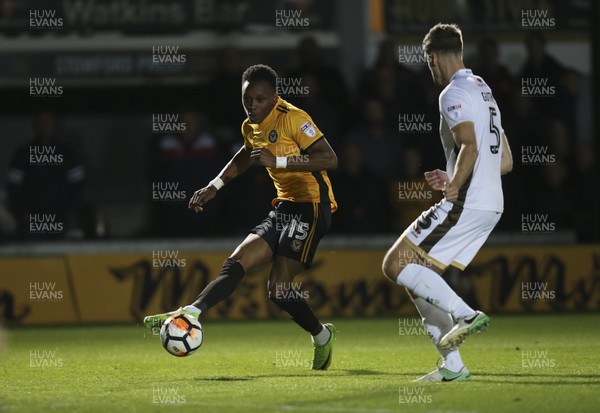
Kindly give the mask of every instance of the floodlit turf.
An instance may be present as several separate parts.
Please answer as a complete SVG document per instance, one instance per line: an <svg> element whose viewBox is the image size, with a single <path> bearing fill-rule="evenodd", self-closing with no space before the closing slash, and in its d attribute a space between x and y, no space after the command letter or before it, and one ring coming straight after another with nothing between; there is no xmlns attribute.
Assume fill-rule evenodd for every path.
<svg viewBox="0 0 600 413"><path fill-rule="evenodd" d="M308 371L312 350L309 338L290 321L227 323L205 323L205 345L196 355L180 359L170 356L142 326L33 328L8 331L8 348L0 359L0 412L7 412L226 412L507 412L597 412L600 401L600 328L600 314L547 316L492 316L490 331L466 339L462 348L463 358L472 373L472 381L460 383L413 384L411 380L434 369L437 356L429 340L414 323L415 319L337 320L338 336L333 363L329 372Z"/></svg>

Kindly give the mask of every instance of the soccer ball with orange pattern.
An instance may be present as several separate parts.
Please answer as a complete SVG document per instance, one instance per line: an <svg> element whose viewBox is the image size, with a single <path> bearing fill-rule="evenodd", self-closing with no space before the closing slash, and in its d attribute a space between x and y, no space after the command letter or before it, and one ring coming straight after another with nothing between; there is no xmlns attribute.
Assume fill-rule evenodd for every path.
<svg viewBox="0 0 600 413"><path fill-rule="evenodd" d="M192 316L185 314L176 314L166 319L162 325L160 331L160 337L163 347L171 354L178 357L183 357L191 355L199 349L203 342L203 330L199 321Z"/></svg>

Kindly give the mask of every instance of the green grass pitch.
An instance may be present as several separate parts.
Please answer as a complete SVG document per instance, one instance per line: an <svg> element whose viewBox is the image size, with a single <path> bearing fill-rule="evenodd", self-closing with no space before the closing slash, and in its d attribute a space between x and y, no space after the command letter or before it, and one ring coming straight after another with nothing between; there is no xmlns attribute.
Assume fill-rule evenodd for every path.
<svg viewBox="0 0 600 413"><path fill-rule="evenodd" d="M0 412L275 412L544 412L597 412L600 404L600 314L595 314L536 316L493 316L489 331L468 338L461 348L463 358L473 375L470 382L415 384L411 380L434 369L438 354L413 318L391 319L353 319L333 320L339 332L331 370L315 372L308 370L312 349L309 337L290 321L204 323L205 339L203 348L193 356L179 359L170 355L160 346L159 339L140 326L56 327L12 329L7 332L7 347L0 357Z"/></svg>

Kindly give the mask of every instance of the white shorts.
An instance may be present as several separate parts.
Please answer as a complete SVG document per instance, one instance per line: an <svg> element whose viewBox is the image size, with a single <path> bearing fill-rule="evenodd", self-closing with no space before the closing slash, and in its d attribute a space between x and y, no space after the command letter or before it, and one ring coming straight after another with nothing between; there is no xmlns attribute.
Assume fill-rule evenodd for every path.
<svg viewBox="0 0 600 413"><path fill-rule="evenodd" d="M500 212L469 209L444 200L440 202L421 214L404 232L400 238L421 256L442 270L451 265L463 270L470 263L484 243L502 215Z"/></svg>

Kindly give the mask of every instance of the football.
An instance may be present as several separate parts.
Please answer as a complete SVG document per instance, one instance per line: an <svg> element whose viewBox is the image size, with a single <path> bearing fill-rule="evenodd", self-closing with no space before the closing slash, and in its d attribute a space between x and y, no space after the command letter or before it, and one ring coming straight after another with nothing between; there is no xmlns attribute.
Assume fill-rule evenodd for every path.
<svg viewBox="0 0 600 413"><path fill-rule="evenodd" d="M162 324L160 332L160 337L163 347L171 354L178 357L185 357L193 354L200 348L203 342L203 331L200 322L195 318L186 314L177 314L170 317Z"/></svg>

